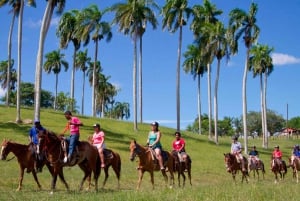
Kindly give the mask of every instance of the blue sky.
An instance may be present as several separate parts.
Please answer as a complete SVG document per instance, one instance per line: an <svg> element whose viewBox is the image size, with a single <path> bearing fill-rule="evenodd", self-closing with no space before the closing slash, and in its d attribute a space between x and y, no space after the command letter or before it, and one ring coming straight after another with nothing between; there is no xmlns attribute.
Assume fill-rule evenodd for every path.
<svg viewBox="0 0 300 201"><path fill-rule="evenodd" d="M281 1L261 1L253 1L258 4L257 23L261 30L258 42L274 48L273 60L274 70L268 79L267 100L267 107L286 118L288 104L288 118L300 116L299 102L300 98L298 79L300 72L300 49L299 42L300 28L299 24L300 12L300 0L290 0L288 4ZM157 121L162 125L176 128L176 69L178 38L178 32L172 34L161 29L161 17L157 16L160 24L155 31L149 25L143 39L143 122ZM113 37L110 43L101 40L98 57L101 62L104 74L111 77L109 81L121 89L115 101L130 102L132 114L132 77L133 55L133 43L129 37L117 32L117 27L113 27ZM244 46L241 44L237 55L231 57L229 63L222 61L219 84L219 120L226 116L239 118L242 113L242 78L246 53ZM37 8L25 7L24 14L23 37L22 72L22 82L34 82L36 58L40 28L46 1L37 1ZM197 115L197 86L191 75L185 73L181 69L181 125L182 129L193 122ZM7 44L8 32L11 20L10 8L7 6L0 9L1 28L0 33L0 61L7 60ZM260 111L259 78L254 79L249 72L247 84L247 95L248 111ZM219 19L227 25L228 21L228 13L234 8L240 8L248 12L251 2L250 0L214 0L210 1L225 12ZM100 10L120 1L112 0L102 0L94 1L90 0L74 1L69 0L66 5L65 12L74 9L82 9L96 2ZM55 13L46 39L44 53L59 49L59 45L55 33L59 17ZM70 92L70 86L71 68L66 72L60 73L58 91ZM42 73L42 88L54 93L55 75ZM207 97L207 80L205 74L201 82L202 112L208 114ZM79 107L81 104L82 72L76 71L75 96ZM183 36L182 54L193 41L193 36L188 26L185 26ZM91 87L86 83L85 104L85 115L91 116ZM17 62L17 22L13 36L13 57ZM68 50L62 50L71 66L73 48L70 43ZM88 53L93 59L94 45L92 42L88 47ZM213 64L212 75L212 94L214 85L216 64ZM189 7L202 1L190 0ZM111 16L103 16L104 20L111 21ZM158 0L157 4L161 5L166 1ZM0 97L5 93L1 88ZM134 116L131 115L130 122ZM184 58L180 59L183 63Z"/></svg>

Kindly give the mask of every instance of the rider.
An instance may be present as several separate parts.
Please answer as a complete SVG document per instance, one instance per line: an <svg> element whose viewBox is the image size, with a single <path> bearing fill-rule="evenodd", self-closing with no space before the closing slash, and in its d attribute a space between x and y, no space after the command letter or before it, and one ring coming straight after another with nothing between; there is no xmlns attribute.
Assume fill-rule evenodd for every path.
<svg viewBox="0 0 300 201"><path fill-rule="evenodd" d="M161 134L158 127L160 127L159 126L158 122L154 122L152 123L151 124L151 131L149 132L147 142L148 146L154 150L155 154L160 166L160 168L163 172L165 169L163 164L162 153L162 146L160 142Z"/></svg>
<svg viewBox="0 0 300 201"><path fill-rule="evenodd" d="M300 149L298 143L296 146L295 144L292 155L298 158L300 158Z"/></svg>
<svg viewBox="0 0 300 201"><path fill-rule="evenodd" d="M106 147L104 142L105 138L105 134L100 128L100 123L99 125L98 123L93 125L94 129L94 135L93 133L92 143L98 150L101 161L101 168L104 168L105 166L104 156L103 151L105 148Z"/></svg>
<svg viewBox="0 0 300 201"><path fill-rule="evenodd" d="M41 124L39 120L35 120L34 122L34 126L29 130L29 134L30 148L31 149L34 156L36 160L34 166L38 172L42 172L42 167L39 167L40 158L39 157L37 154L38 136L39 131L43 131L45 130Z"/></svg>
<svg viewBox="0 0 300 201"><path fill-rule="evenodd" d="M260 161L259 157L259 153L256 149L256 146L252 146L252 149L249 153L249 157L250 159L254 159L256 162Z"/></svg>
<svg viewBox="0 0 300 201"><path fill-rule="evenodd" d="M67 163L67 161L71 161L71 159L74 149L76 146L79 140L80 131L79 127L84 125L81 122L78 117L72 116L72 114L70 111L66 111L64 114L66 119L68 120L67 124L63 132L63 134L68 130L70 130L70 136L65 139L69 144L69 146L68 157L66 152L65 151L64 163Z"/></svg>
<svg viewBox="0 0 300 201"><path fill-rule="evenodd" d="M274 160L272 161L277 160L280 165L282 164L282 153L280 149L279 150L279 145L277 145L274 147L274 151L272 153L272 157Z"/></svg>
<svg viewBox="0 0 300 201"><path fill-rule="evenodd" d="M242 171L246 171L245 164L242 153L242 146L240 142L238 142L238 138L237 136L233 136L232 139L231 150L231 154L235 155L238 162L241 163L242 167Z"/></svg>
<svg viewBox="0 0 300 201"><path fill-rule="evenodd" d="M172 147L173 151L177 152L178 156L180 162L184 162L186 163L185 167L187 167L187 155L185 151L185 141L182 137L181 139L181 133L178 131L176 131L174 135L175 135L175 139L172 144Z"/></svg>

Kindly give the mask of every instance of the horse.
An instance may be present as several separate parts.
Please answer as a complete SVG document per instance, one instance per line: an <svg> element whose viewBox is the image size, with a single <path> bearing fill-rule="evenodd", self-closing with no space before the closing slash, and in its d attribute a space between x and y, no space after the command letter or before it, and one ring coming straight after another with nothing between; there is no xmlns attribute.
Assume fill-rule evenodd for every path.
<svg viewBox="0 0 300 201"><path fill-rule="evenodd" d="M279 159L276 159L272 157L271 162L271 170L274 174L275 175L275 179L274 183L277 183L278 181L278 174L280 175L280 179L283 180L285 176L285 175L287 172L287 168L286 164L284 160L280 161Z"/></svg>
<svg viewBox="0 0 300 201"><path fill-rule="evenodd" d="M265 169L264 164L262 160L258 160L253 157L250 156L248 159L248 169L249 175L252 170L253 172L253 177L255 178L256 173L259 181L259 170L261 170L263 178L264 180Z"/></svg>
<svg viewBox="0 0 300 201"><path fill-rule="evenodd" d="M293 171L293 178L297 178L296 179L297 184L299 181L298 171L300 171L300 160L299 158L295 156L291 156L290 158L289 156L289 163L288 167L291 167Z"/></svg>
<svg viewBox="0 0 300 201"><path fill-rule="evenodd" d="M104 170L105 176L102 186L103 189L105 185L109 176L109 172L108 171L110 166L112 166L113 169L117 178L118 182L118 189L120 188L120 184L121 166L121 159L119 153L116 152L111 150L112 149L107 149L105 148L103 152L105 160L105 166L103 170ZM89 136L88 139L88 141L91 145L92 143L92 136Z"/></svg>
<svg viewBox="0 0 300 201"><path fill-rule="evenodd" d="M1 145L1 152L0 159L2 160L6 160L8 154L11 152L16 156L19 164L19 170L20 168L19 177L19 183L18 187L15 191L20 191L22 188L22 184L24 176L24 170L27 169L26 172L29 173L31 172L37 185L39 189L41 189L41 185L38 180L37 173L35 169L35 164L36 160L34 155L31 149L32 145L31 144L27 145L20 144L9 140L4 139ZM52 169L49 163L45 163L45 161L41 161L39 164L39 168L41 168L46 164L50 172L51 173L52 173Z"/></svg>
<svg viewBox="0 0 300 201"><path fill-rule="evenodd" d="M63 162L64 155L63 150L63 146L62 144L64 140L58 136L53 132L47 130L43 131L40 131L38 136L39 140L38 149L43 151L47 161L50 163L53 168L53 172L51 186L51 195L55 189L56 185L57 175L63 174L63 167L68 166L73 166L78 165L83 172L84 172L84 176L80 184L79 190L82 190L83 185L84 181L88 178L89 184L88 189L90 189L91 182L90 181L91 174L93 173L95 184L95 190L98 191L98 178L100 174L100 160L97 149L91 145L86 141L80 141L76 148L77 156L72 160L67 163ZM69 185L65 182L66 189L69 191Z"/></svg>
<svg viewBox="0 0 300 201"><path fill-rule="evenodd" d="M134 140L132 140L129 147L130 151L130 161L134 161L136 155L139 159L138 169L139 175L137 190L140 188L141 182L145 171L149 172L150 174L151 179L152 189L154 189L154 171L161 171L165 181L165 184L168 185L168 177L165 170L161 170L157 160L152 157L154 157L151 149L147 147L144 147L140 145ZM172 188L174 184L174 159L170 152L164 151L162 151L163 161L164 167L167 168L170 175L170 188Z"/></svg>
<svg viewBox="0 0 300 201"><path fill-rule="evenodd" d="M242 183L244 180L245 179L248 184L248 180L249 174L247 168L243 168L240 161L239 163L236 157L236 156L230 153L224 153L224 156L225 166L227 170L227 172L231 173L234 180L235 182L236 180L235 178L238 171L241 171L242 175ZM248 165L248 163L247 159L243 156L244 163L245 167L249 166Z"/></svg>
<svg viewBox="0 0 300 201"><path fill-rule="evenodd" d="M174 172L177 172L178 174L178 183L179 187L181 186L180 177L181 175L183 178L183 188L185 185L185 179L186 181L185 171L187 171L188 176L190 184L191 185L192 185L191 178L191 159L189 155L187 155L186 161L180 161L179 159L178 152L176 151L172 151L172 155L174 158Z"/></svg>

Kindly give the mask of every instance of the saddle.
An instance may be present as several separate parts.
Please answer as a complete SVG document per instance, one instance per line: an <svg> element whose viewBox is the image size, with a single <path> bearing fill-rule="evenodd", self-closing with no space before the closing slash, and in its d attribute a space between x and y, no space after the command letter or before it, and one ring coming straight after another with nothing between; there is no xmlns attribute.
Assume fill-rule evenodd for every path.
<svg viewBox="0 0 300 201"><path fill-rule="evenodd" d="M112 150L108 149L104 149L103 152L105 160L108 159L113 159L114 158Z"/></svg>
<svg viewBox="0 0 300 201"><path fill-rule="evenodd" d="M164 166L165 164L168 160L168 155L166 151L162 150L161 153L162 158L163 162ZM154 164L158 164L158 161L155 153L153 149L149 148L152 158Z"/></svg>

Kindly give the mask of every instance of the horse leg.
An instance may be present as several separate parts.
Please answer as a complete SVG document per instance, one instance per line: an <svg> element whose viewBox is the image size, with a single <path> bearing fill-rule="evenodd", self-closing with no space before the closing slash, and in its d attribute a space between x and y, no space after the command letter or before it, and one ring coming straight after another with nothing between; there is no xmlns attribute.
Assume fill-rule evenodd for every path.
<svg viewBox="0 0 300 201"><path fill-rule="evenodd" d="M80 184L79 190L81 191L83 187L83 185L86 179L87 178L91 176L91 171L84 163L80 163L82 164L79 164L80 169L84 172L84 176L81 181Z"/></svg>
<svg viewBox="0 0 300 201"><path fill-rule="evenodd" d="M20 191L22 188L22 184L24 173L24 168L20 167L19 182L18 189L17 187L16 191Z"/></svg>
<svg viewBox="0 0 300 201"><path fill-rule="evenodd" d="M105 185L109 176L108 170L109 166L107 164L104 169L105 176L102 186L103 189Z"/></svg>
<svg viewBox="0 0 300 201"><path fill-rule="evenodd" d="M161 171L165 181L165 184L168 185L168 177L165 170L164 169L162 170ZM153 184L154 186L154 183Z"/></svg>
<svg viewBox="0 0 300 201"><path fill-rule="evenodd" d="M138 181L137 190L141 189L140 188L141 182L143 177L144 171L141 169L139 169L138 173L139 171L139 177ZM151 174L150 172L151 178L151 183L153 180L152 187L154 188L153 173L153 171L151 176Z"/></svg>
<svg viewBox="0 0 300 201"><path fill-rule="evenodd" d="M120 187L120 179L121 165L121 161L119 157L118 160L118 161L112 163L112 167L114 171L118 181L118 190Z"/></svg>
<svg viewBox="0 0 300 201"><path fill-rule="evenodd" d="M37 175L35 170L33 168L32 173L32 174L36 183L37 183L39 189L41 189L41 186L38 180Z"/></svg>

